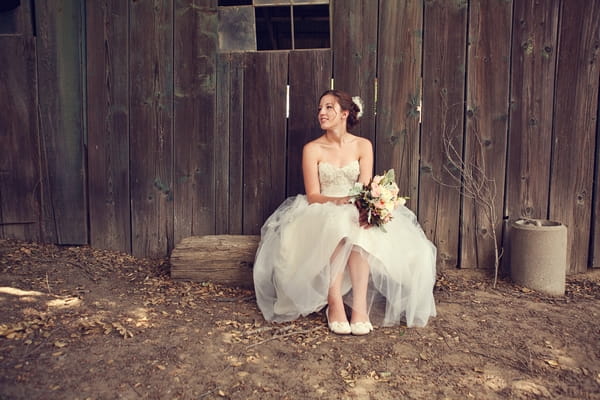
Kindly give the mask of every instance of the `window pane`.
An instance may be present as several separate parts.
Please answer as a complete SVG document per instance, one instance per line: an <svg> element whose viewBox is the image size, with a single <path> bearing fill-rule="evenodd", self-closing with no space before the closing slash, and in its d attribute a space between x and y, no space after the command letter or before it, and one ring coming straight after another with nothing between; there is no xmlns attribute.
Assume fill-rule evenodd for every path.
<svg viewBox="0 0 600 400"><path fill-rule="evenodd" d="M298 6L294 7L294 40L296 49L321 48L330 48L330 42L329 5L309 5L307 6Z"/></svg>
<svg viewBox="0 0 600 400"><path fill-rule="evenodd" d="M219 6L235 6L252 5L252 0L219 0L218 3Z"/></svg>
<svg viewBox="0 0 600 400"><path fill-rule="evenodd" d="M19 10L18 8L20 4L20 0L0 0L0 34L12 34L17 33L18 28L17 24L17 20L19 16Z"/></svg>
<svg viewBox="0 0 600 400"><path fill-rule="evenodd" d="M275 5L290 5L291 1L292 0L253 0L255 6Z"/></svg>
<svg viewBox="0 0 600 400"><path fill-rule="evenodd" d="M282 6L277 7L256 7L256 28L257 50L271 50L292 49L291 28L291 16L290 7Z"/></svg>
<svg viewBox="0 0 600 400"><path fill-rule="evenodd" d="M219 20L219 29L218 38L220 51L245 51L256 50L256 37L254 21L254 7L250 6L244 6L242 7L220 7L218 16Z"/></svg>
<svg viewBox="0 0 600 400"><path fill-rule="evenodd" d="M291 1L295 4L328 4L329 2L329 0L293 0Z"/></svg>

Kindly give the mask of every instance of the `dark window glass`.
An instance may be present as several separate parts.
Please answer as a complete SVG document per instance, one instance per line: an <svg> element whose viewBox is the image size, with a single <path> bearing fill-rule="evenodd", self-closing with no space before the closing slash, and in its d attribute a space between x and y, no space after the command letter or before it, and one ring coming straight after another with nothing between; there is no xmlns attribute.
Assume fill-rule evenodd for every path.
<svg viewBox="0 0 600 400"><path fill-rule="evenodd" d="M18 8L20 4L20 0L0 0L0 34L12 34L17 33L18 27L17 22L19 15L19 10Z"/></svg>
<svg viewBox="0 0 600 400"><path fill-rule="evenodd" d="M248 5L252 5L252 0L219 0L218 3L219 6L237 6Z"/></svg>
<svg viewBox="0 0 600 400"><path fill-rule="evenodd" d="M294 49L323 48L330 48L329 5L317 5L297 6L293 8L294 16Z"/></svg>
<svg viewBox="0 0 600 400"><path fill-rule="evenodd" d="M292 49L291 20L291 16L290 7L286 6L279 6L275 7L255 7L257 45L257 50L271 50Z"/></svg>
<svg viewBox="0 0 600 400"><path fill-rule="evenodd" d="M15 9L20 6L20 0L0 0L0 12L6 12L11 11Z"/></svg>

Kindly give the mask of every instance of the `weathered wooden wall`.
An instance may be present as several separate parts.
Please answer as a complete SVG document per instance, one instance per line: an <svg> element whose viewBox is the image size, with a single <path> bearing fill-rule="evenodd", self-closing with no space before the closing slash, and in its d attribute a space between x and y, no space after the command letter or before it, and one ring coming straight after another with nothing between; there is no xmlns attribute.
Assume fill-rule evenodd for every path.
<svg viewBox="0 0 600 400"><path fill-rule="evenodd" d="M284 198L303 191L300 161L302 145L320 134L315 116L318 95L332 84L366 100L365 118L354 131L373 140L376 151L376 173L392 166L426 233L438 246L440 267L489 267L494 263L490 227L478 205L454 188L443 151L443 135L447 134L466 161L477 163L496 186L494 226L499 247L507 243L509 222L522 217L559 219L569 226L570 273L598 267L600 215L598 102L600 71L600 2L583 0L331 0L332 49L270 52L218 53L216 0L100 0L92 2L69 0L60 8L47 1L24 2L9 26L0 26L0 69L3 108L12 112L0 114L0 236L65 244L83 243L145 256L164 256L185 236L208 234L257 234L264 220ZM286 92L289 86L290 108L286 117Z"/></svg>

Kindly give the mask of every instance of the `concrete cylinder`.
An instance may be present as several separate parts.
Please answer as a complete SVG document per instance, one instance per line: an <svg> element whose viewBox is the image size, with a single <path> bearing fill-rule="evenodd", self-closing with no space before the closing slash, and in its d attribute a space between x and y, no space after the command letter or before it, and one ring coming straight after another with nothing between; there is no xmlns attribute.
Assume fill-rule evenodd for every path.
<svg viewBox="0 0 600 400"><path fill-rule="evenodd" d="M554 296L564 296L567 265L567 228L560 222L536 219L521 219L511 223L510 240L510 263L511 277L516 284Z"/></svg>

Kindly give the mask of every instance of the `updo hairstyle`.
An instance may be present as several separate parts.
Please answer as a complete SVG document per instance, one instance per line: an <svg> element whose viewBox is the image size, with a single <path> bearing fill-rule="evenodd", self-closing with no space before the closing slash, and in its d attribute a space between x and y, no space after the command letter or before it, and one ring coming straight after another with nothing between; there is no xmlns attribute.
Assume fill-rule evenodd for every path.
<svg viewBox="0 0 600 400"><path fill-rule="evenodd" d="M333 95L337 100L341 107L342 111L349 111L349 114L347 118L347 127L352 128L358 124L360 119L359 114L362 111L349 94L343 91L339 90L327 90L320 96L319 101L326 95Z"/></svg>

